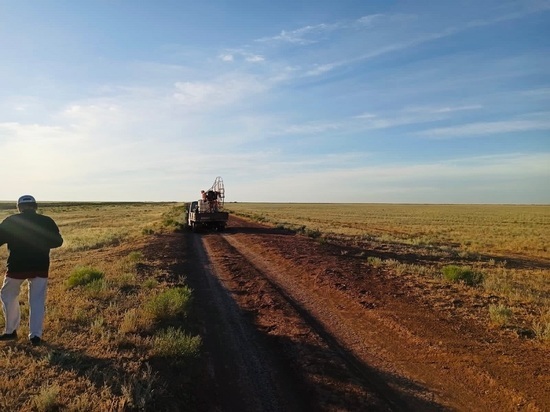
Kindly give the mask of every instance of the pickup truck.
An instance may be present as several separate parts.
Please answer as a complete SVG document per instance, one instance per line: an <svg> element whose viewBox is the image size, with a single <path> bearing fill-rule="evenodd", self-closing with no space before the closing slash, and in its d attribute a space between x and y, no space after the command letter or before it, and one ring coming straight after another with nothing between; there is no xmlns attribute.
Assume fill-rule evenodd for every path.
<svg viewBox="0 0 550 412"><path fill-rule="evenodd" d="M220 231L224 231L229 217L229 213L224 211L214 210L208 207L208 202L197 201L193 201L189 204L187 222L189 227L195 232L202 228Z"/></svg>

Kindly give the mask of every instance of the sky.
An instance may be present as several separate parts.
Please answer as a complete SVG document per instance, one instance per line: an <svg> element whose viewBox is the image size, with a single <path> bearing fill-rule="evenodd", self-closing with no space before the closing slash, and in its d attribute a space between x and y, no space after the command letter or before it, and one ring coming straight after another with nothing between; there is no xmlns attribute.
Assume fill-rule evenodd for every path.
<svg viewBox="0 0 550 412"><path fill-rule="evenodd" d="M277 0L210 0L205 2L181 0L40 0L0 0L0 200L13 201L27 192L42 201L194 201L221 176L225 184L226 202L280 202L495 203L550 204L550 0L406 0Z"/></svg>

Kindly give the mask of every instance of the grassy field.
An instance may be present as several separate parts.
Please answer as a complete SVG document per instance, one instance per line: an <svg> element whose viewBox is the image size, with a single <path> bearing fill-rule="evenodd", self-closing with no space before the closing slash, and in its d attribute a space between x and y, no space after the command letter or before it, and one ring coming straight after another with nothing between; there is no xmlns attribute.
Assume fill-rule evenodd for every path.
<svg viewBox="0 0 550 412"><path fill-rule="evenodd" d="M178 230L182 225L183 205L171 203L43 203L39 211L56 219L65 241L61 248L53 250L44 338L47 344L33 349L26 341L28 314L25 289L21 293L22 313L21 339L15 343L0 344L0 411L101 411L144 410L158 404L168 383L155 371L155 360L170 359L169 365L180 365L185 371L197 355L201 342L186 318L192 292L185 286L183 273L171 273L169 278L181 279L177 283L166 281L166 268L161 271L142 254L154 235ZM407 205L373 204L250 204L232 203L225 205L231 212L276 226L289 228L322 241L348 241L366 249L383 246L396 251L395 258L387 259L365 255L370 264L383 266L397 274L431 282L441 282L466 273L465 267L472 270L475 283L479 272L483 275L475 289L489 296L499 296L498 304L487 305L488 315L495 324L504 327L515 321L542 340L550 341L550 275L548 269L550 230L550 206ZM404 250L421 254L444 256L442 263L413 263L399 260L399 252ZM0 203L0 220L17 211L12 203ZM6 247L0 247L0 272L5 272ZM513 266L505 260L518 259L525 264ZM447 267L450 262L458 265L458 272ZM5 326L0 316L0 330Z"/></svg>
<svg viewBox="0 0 550 412"><path fill-rule="evenodd" d="M508 205L418 205L396 204L319 204L231 203L225 207L236 213L281 226L297 228L302 226L328 234L363 237L369 237L379 241L405 243L415 245L451 248L464 253L480 253L506 256L512 254L523 255L527 257L550 259L550 206Z"/></svg>
<svg viewBox="0 0 550 412"><path fill-rule="evenodd" d="M156 273L153 265L146 261L142 251L152 236L180 228L184 207L173 203L46 203L40 205L39 211L55 219L66 242L61 248L53 250L48 293L44 336L45 344L34 349L25 341L28 330L28 309L25 285L21 294L22 320L18 342L0 344L0 411L100 411L145 410L158 403L167 384L151 365L157 359L170 359L169 365L181 363L186 368L200 348L200 338L189 333L185 321L192 293L184 284L165 281L166 273ZM15 212L13 204L0 204L0 220ZM4 273L7 251L5 246L0 249L0 270ZM172 278L184 279L184 273L175 273ZM4 320L1 316L0 329L4 329Z"/></svg>
<svg viewBox="0 0 550 412"><path fill-rule="evenodd" d="M488 305L489 316L493 323L504 327L515 324L516 330L531 334L544 341L550 342L550 206L521 205L450 205L368 204L324 204L228 203L225 208L233 213L277 227L290 229L322 241L336 241L358 246L364 250L391 250L391 258L367 256L371 264L382 266L401 276L409 276L429 287L435 282L456 281L472 285L472 296L483 292L486 301L497 299L499 304Z"/></svg>

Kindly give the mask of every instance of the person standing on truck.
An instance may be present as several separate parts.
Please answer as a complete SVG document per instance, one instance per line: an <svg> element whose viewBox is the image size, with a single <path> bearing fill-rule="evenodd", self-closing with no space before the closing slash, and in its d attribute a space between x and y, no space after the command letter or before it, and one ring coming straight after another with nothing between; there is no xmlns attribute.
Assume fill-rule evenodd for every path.
<svg viewBox="0 0 550 412"><path fill-rule="evenodd" d="M5 319L5 331L0 337L1 341L17 339L17 330L20 325L20 315L19 297L21 285L26 280L29 285L29 339L32 345L39 345L42 338L46 294L50 261L50 249L59 247L64 243L58 227L52 218L37 213L37 204L35 198L30 195L25 195L18 199L17 206L19 213L9 216L0 223L0 246L6 243L9 250L9 256L7 260L7 269L2 287L0 291L0 298Z"/></svg>

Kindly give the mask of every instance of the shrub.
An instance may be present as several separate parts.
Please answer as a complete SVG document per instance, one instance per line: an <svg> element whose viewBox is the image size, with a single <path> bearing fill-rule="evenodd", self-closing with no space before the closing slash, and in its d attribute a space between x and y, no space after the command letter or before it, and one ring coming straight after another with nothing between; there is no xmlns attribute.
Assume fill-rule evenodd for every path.
<svg viewBox="0 0 550 412"><path fill-rule="evenodd" d="M499 326L504 326L508 324L512 316L512 310L508 307L504 305L500 304L499 305L491 304L489 307L489 313L491 321L495 324Z"/></svg>
<svg viewBox="0 0 550 412"><path fill-rule="evenodd" d="M304 232L305 235L311 238L316 239L320 237L321 237L322 233L319 230L306 228Z"/></svg>
<svg viewBox="0 0 550 412"><path fill-rule="evenodd" d="M158 377L156 373L153 373L150 365L146 363L146 368L138 375L133 375L129 377L121 387L121 391L127 405L133 410L142 411L149 410L153 410L152 405L155 397L158 393L162 392L162 388L158 386Z"/></svg>
<svg viewBox="0 0 550 412"><path fill-rule="evenodd" d="M99 297L103 296L103 292L105 292L108 288L108 286L105 280L106 279L101 278L100 279L96 279L91 281L91 282L85 284L84 287L90 297Z"/></svg>
<svg viewBox="0 0 550 412"><path fill-rule="evenodd" d="M187 287L177 287L179 288L170 289L160 293L152 298L145 306L145 310L157 320L167 320L175 318L179 316L184 316L191 300L191 289Z"/></svg>
<svg viewBox="0 0 550 412"><path fill-rule="evenodd" d="M128 254L128 259L132 262L138 263L139 262L143 260L143 253L140 251L133 251Z"/></svg>
<svg viewBox="0 0 550 412"><path fill-rule="evenodd" d="M550 343L550 311L549 311L538 319L533 321L533 331L535 336L538 340Z"/></svg>
<svg viewBox="0 0 550 412"><path fill-rule="evenodd" d="M381 258L377 257L370 256L367 258L367 262L372 266L375 268L378 268L383 266L383 262Z"/></svg>
<svg viewBox="0 0 550 412"><path fill-rule="evenodd" d="M162 357L177 358L182 359L191 358L197 355L201 344L201 340L200 336L192 336L185 334L182 330L174 328L168 328L155 336L153 344L153 353L158 356Z"/></svg>
<svg viewBox="0 0 550 412"><path fill-rule="evenodd" d="M41 388L40 393L35 396L32 400L32 405L34 410L41 412L45 412L56 411L59 409L58 398L60 390L59 385L54 385Z"/></svg>
<svg viewBox="0 0 550 412"><path fill-rule="evenodd" d="M137 278L135 274L133 273L124 273L119 276L111 280L110 281L111 285L116 286L121 289L129 289L137 284Z"/></svg>
<svg viewBox="0 0 550 412"><path fill-rule="evenodd" d="M105 332L105 322L104 317L100 316L97 318L91 323L90 328L90 332L95 335L102 336Z"/></svg>
<svg viewBox="0 0 550 412"><path fill-rule="evenodd" d="M150 289L155 289L158 284L157 280L153 278L147 278L149 279L144 280L142 284L143 288Z"/></svg>
<svg viewBox="0 0 550 412"><path fill-rule="evenodd" d="M121 324L119 330L119 332L123 334L132 333L148 330L153 324L152 315L132 308L125 313Z"/></svg>
<svg viewBox="0 0 550 412"><path fill-rule="evenodd" d="M93 282L101 281L104 277L104 273L98 270L91 267L79 267L74 270L69 277L67 281L67 286L72 289L78 286L81 286L89 284Z"/></svg>
<svg viewBox="0 0 550 412"><path fill-rule="evenodd" d="M475 272L469 268L453 265L449 265L442 268L442 274L444 279L451 282L461 282L468 285L472 286L477 285L483 281L483 276L480 272Z"/></svg>

